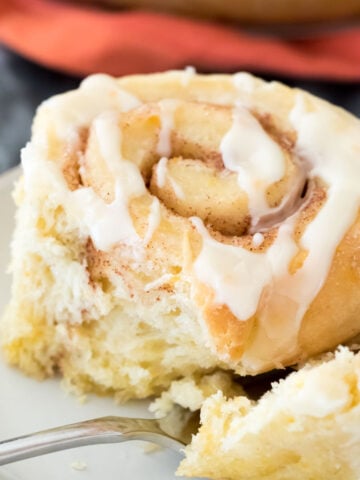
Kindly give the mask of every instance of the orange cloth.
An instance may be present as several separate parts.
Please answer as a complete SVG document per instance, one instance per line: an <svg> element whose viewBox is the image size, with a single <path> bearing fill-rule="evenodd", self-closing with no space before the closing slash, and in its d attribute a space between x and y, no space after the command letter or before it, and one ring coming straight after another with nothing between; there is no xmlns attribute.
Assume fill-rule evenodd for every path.
<svg viewBox="0 0 360 480"><path fill-rule="evenodd" d="M83 76L95 72L105 72L116 75L159 71L193 65L203 71L226 71L245 70L308 78L353 81L360 81L360 28L356 27L323 33L304 38L287 40L249 34L234 26L196 20L171 15L130 10L114 12L48 0L2 0L0 6L0 41L27 57L39 63L58 70Z"/></svg>

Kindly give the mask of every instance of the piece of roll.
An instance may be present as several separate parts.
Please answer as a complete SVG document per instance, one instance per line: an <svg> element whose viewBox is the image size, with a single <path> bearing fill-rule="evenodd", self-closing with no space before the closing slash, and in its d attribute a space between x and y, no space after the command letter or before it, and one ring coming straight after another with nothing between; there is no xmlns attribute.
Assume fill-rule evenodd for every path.
<svg viewBox="0 0 360 480"><path fill-rule="evenodd" d="M360 0L299 0L293 1L283 0L193 0L82 0L76 1L89 2L115 7L140 8L193 16L210 19L217 19L257 24L323 22L327 21L353 18L360 16Z"/></svg>
<svg viewBox="0 0 360 480"><path fill-rule="evenodd" d="M343 348L334 359L310 365L274 385L272 391L266 394L257 402L251 402L244 396L227 401L220 392L205 401L201 413L203 425L186 450L186 457L180 465L178 473L181 475L233 480L358 480L360 473L360 445L359 438L360 416L360 357Z"/></svg>
<svg viewBox="0 0 360 480"><path fill-rule="evenodd" d="M32 140L22 152L23 176L16 189L17 225L12 247L13 286L11 300L1 324L1 341L7 360L33 376L44 377L60 370L70 387L82 391L116 394L120 399L146 397L166 390L174 380L211 373L220 369L247 376L299 363L316 354L333 349L360 332L360 233L359 210L360 178L360 122L351 115L311 95L274 82L266 83L247 74L203 76L190 70L116 79L101 75L87 78L78 90L51 98L41 106L34 121Z"/></svg>

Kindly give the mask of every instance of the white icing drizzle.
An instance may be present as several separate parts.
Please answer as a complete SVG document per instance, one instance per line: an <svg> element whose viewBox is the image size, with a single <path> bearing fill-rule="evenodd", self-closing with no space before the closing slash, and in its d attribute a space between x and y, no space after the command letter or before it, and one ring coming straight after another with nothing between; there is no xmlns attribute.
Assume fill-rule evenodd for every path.
<svg viewBox="0 0 360 480"><path fill-rule="evenodd" d="M115 78L105 74L94 74L83 80L80 86L80 92L85 91L100 98L105 95L113 98L117 105L120 106L121 111L128 111L141 105L140 100L132 94L121 88Z"/></svg>
<svg viewBox="0 0 360 480"><path fill-rule="evenodd" d="M107 204L98 196L94 192L91 188L83 188L70 193L68 197L68 207L69 215L76 217L78 223L82 223L86 226L90 236L96 248L100 250L107 251L113 246L120 242L130 244L135 244L139 243L139 238L133 226L122 191L116 188L116 195L115 199L111 204Z"/></svg>
<svg viewBox="0 0 360 480"><path fill-rule="evenodd" d="M169 179L170 183L170 184L177 198L182 199L186 198L183 190L179 184L172 178Z"/></svg>
<svg viewBox="0 0 360 480"><path fill-rule="evenodd" d="M252 238L252 244L256 247L258 247L263 243L264 239L264 235L259 232L258 232L254 234Z"/></svg>
<svg viewBox="0 0 360 480"><path fill-rule="evenodd" d="M174 125L174 113L179 104L177 100L170 99L166 100L159 101L160 111L160 117L161 125L157 147L157 152L160 156L165 157L169 157L171 153L171 133L173 129Z"/></svg>
<svg viewBox="0 0 360 480"><path fill-rule="evenodd" d="M225 304L238 319L244 321L254 315L257 309L263 289L271 281L274 270L284 274L287 270L288 263L298 248L292 239L292 224L284 224L279 228L278 237L271 247L265 253L254 253L244 248L221 243L212 238L199 218L192 217L192 221L203 238L203 244L202 249L194 264L194 270L199 280L211 287L215 293L215 301L220 304Z"/></svg>
<svg viewBox="0 0 360 480"><path fill-rule="evenodd" d="M88 126L95 117L106 110L128 111L141 105L141 101L133 95L121 88L115 79L107 75L102 74L98 74L87 77L81 84L79 89L65 94L56 95L43 103L41 109L49 114L57 136L66 142L80 126ZM32 141L39 141L43 143L47 141L43 136L48 134L46 128L34 129L34 136Z"/></svg>
<svg viewBox="0 0 360 480"><path fill-rule="evenodd" d="M161 188L163 188L165 184L167 173L167 166L168 158L166 157L162 157L156 165L156 176L157 174L156 181L157 185Z"/></svg>
<svg viewBox="0 0 360 480"><path fill-rule="evenodd" d="M121 242L130 243L139 241L128 208L129 200L146 193L146 188L140 172L135 164L123 159L121 152L121 135L118 114L114 112L108 112L98 116L93 123L93 127L98 143L101 154L115 180L115 200L110 204L102 205L102 201L98 198L91 201L88 193L84 193L84 188L73 192L78 201L78 207L79 211L90 210L98 211L94 219L92 212L88 213L90 220L88 226L90 233L96 247L102 250L107 250L116 243Z"/></svg>
<svg viewBox="0 0 360 480"><path fill-rule="evenodd" d="M31 160L32 178L43 178L42 171L47 169L53 181L58 183L58 190L61 194L70 216L74 217L86 234L91 237L96 248L103 250L107 250L117 243L122 242L132 245L139 245L140 239L135 230L128 208L129 200L146 193L144 182L136 165L121 156L121 132L119 126L119 113L138 107L141 103L137 98L120 87L116 80L106 75L94 75L84 80L78 90L63 95L59 95L45 102L42 107L41 127L36 129L32 141L43 154L36 154L39 161ZM115 182L115 199L111 204L107 204L90 188L80 188L73 192L68 191L66 184L61 179L61 172L52 168L47 160L51 151L48 147L50 128L63 141L75 148L78 140L77 131L82 126L92 125L93 133L97 138L100 152ZM173 112L179 102L171 100L160 102L161 114L161 130L159 138L159 148L165 151L170 150L170 138ZM158 200L154 199L150 209L147 232L143 241L144 247L149 242L160 221L160 206ZM23 157L34 156L28 153L33 147L29 147Z"/></svg>
<svg viewBox="0 0 360 480"><path fill-rule="evenodd" d="M285 160L284 155L281 149L277 144L264 130L261 125L247 109L239 105L234 110L234 117L232 126L221 142L220 149L225 167L230 170L238 173L238 180L239 186L248 194L249 210L252 220L252 225L256 225L261 217L271 212L266 199L266 191L270 185L279 180L284 176L285 170Z"/></svg>
<svg viewBox="0 0 360 480"><path fill-rule="evenodd" d="M148 219L148 227L147 231L143 240L143 244L146 246L150 241L152 239L153 235L160 223L161 212L160 207L160 203L157 197L153 197L153 200L150 209L150 213Z"/></svg>
<svg viewBox="0 0 360 480"><path fill-rule="evenodd" d="M321 104L314 107L309 97L304 94L298 94L295 105L289 118L298 133L297 150L312 163L311 177L321 177L329 186L327 193L327 200L312 222L307 227L301 239L301 245L309 251L308 255L302 267L293 277L293 284L290 290L291 296L306 308L321 288L327 276L336 248L349 228L354 222L358 213L360 198L360 162L359 158L360 149L359 128L357 122L350 116L344 121L336 111L330 110ZM307 101L308 97L312 107L308 110Z"/></svg>
<svg viewBox="0 0 360 480"><path fill-rule="evenodd" d="M115 189L115 198L113 202L108 204L94 192L91 187L83 188L73 191L69 190L59 168L54 162L46 160L39 149L34 150L33 146L30 142L22 153L22 162L26 181L25 186L29 191L36 185L37 189L45 191L52 185L51 201L63 205L69 216L75 222L84 237L90 236L96 248L107 252L116 243L122 242L132 246L136 249L140 244L140 240L134 228L127 206L128 199L121 187L121 183L117 183Z"/></svg>
<svg viewBox="0 0 360 480"><path fill-rule="evenodd" d="M94 192L93 188L79 188L73 192L69 190L58 166L53 162L47 160L47 148L45 144L34 146L31 142L25 149L23 155L23 163L26 181L34 185L54 185L52 195L54 199L58 196L60 204L64 205L70 217L76 219L76 224L81 226L84 235L90 236L96 248L104 251L108 250L117 243L122 242L135 247L141 243L128 209L128 204L130 200L147 192L144 182L139 170L135 164L122 158L121 149L121 134L118 122L118 114L111 112L107 112L98 116L93 122L93 133L96 137L101 155L105 161L111 174L115 179L115 198L113 202L108 204ZM151 210L152 218L150 224L154 227L156 212L156 207Z"/></svg>
<svg viewBox="0 0 360 480"><path fill-rule="evenodd" d="M168 178L170 185L176 196L180 199L184 199L185 197L184 191L181 187L169 174L167 166L168 162L168 158L162 157L159 161L156 166L156 182L159 187L162 188L165 186L166 180Z"/></svg>
<svg viewBox="0 0 360 480"><path fill-rule="evenodd" d="M329 185L326 201L314 219L307 227L300 241L300 246L309 252L301 267L292 275L288 270L290 262L299 249L294 240L293 230L298 213L289 218L279 227L277 238L266 252L254 253L243 248L223 244L210 237L199 218L193 221L203 238L203 247L194 264L194 271L199 280L208 285L214 290L216 301L226 305L241 320L246 320L256 313L260 302L265 302L264 307L257 314L260 327L251 346L242 359L244 366L256 368L264 361L274 360L273 338L277 338L278 348L295 348L297 335L303 316L324 284L337 247L357 216L360 202L360 146L358 122L349 116L345 119L325 104L299 92L289 119L298 134L296 149L311 165L310 178L319 177ZM280 307L281 317L274 314ZM256 179L258 173L256 168L252 171ZM261 298L267 287L266 298ZM264 358L259 358L260 350ZM279 165L275 169L278 175ZM273 166L277 162L269 162ZM271 178L271 174L264 179Z"/></svg>
<svg viewBox="0 0 360 480"><path fill-rule="evenodd" d="M184 70L181 73L181 85L185 87L187 87L189 83L196 73L196 71L195 67L191 66L186 66Z"/></svg>
<svg viewBox="0 0 360 480"><path fill-rule="evenodd" d="M117 190L122 193L125 203L131 198L145 194L147 190L143 179L139 169L134 163L123 158L121 152L121 131L119 127L119 118L117 112L107 112L100 115L94 120L93 125L101 154L107 165L112 175L116 180Z"/></svg>
<svg viewBox="0 0 360 480"><path fill-rule="evenodd" d="M246 72L238 72L232 76L233 83L234 85L240 92L253 93L256 84L256 80L253 76Z"/></svg>
<svg viewBox="0 0 360 480"><path fill-rule="evenodd" d="M93 221L97 223L98 215L107 218L107 213L106 204L95 193L91 188L84 188L74 192L69 190L59 167L56 163L47 159L47 148L36 147L31 141L21 152L22 165L24 173L24 184L25 192L31 196L33 191L37 191L37 195L42 196L46 193L48 202L57 205L62 205L65 210L69 213L69 220L78 223L79 235L85 238L90 234L90 226ZM96 237L96 225L94 231L94 237ZM49 185L51 185L51 191L49 191Z"/></svg>
<svg viewBox="0 0 360 480"><path fill-rule="evenodd" d="M104 159L108 168L113 176L116 177L121 171L121 165L123 161L121 153L122 145L121 133L119 126L119 114L115 111L110 111L101 114L93 121L92 128L92 134L95 134L102 158Z"/></svg>
<svg viewBox="0 0 360 480"><path fill-rule="evenodd" d="M68 213L70 219L77 226L84 237L90 236L96 248L107 252L115 243L124 242L135 247L139 244L139 238L132 224L127 208L123 193L117 184L116 186L115 199L110 205L106 203L89 187L73 191L69 190L60 170L54 162L47 160L43 152L39 149L35 149L30 142L22 152L22 163L25 175L25 187L30 193L36 185L37 189L46 191L51 184L53 189L49 197L49 201L62 205Z"/></svg>

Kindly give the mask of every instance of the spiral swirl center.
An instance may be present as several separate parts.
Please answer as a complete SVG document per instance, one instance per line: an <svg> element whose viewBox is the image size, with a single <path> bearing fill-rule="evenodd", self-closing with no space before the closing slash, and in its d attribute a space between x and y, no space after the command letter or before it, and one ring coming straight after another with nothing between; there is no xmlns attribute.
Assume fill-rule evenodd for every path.
<svg viewBox="0 0 360 480"><path fill-rule="evenodd" d="M235 111L231 108L202 103L173 101L141 106L109 120L99 118L91 130L84 158L83 182L89 185L96 184L100 195L108 202L114 201L116 166L109 166L105 150L111 147L101 145L102 131L112 129L112 138L119 138L112 147L114 151L109 157L132 163L139 170L144 184L169 210L184 217L198 216L207 225L224 235L238 236L250 231L256 231L266 228L288 216L302 192L305 182L304 172L298 163L279 140L281 134L262 125L261 120L244 108ZM131 185L140 184L139 178L135 181L133 173ZM145 194L142 189L137 188L137 194Z"/></svg>

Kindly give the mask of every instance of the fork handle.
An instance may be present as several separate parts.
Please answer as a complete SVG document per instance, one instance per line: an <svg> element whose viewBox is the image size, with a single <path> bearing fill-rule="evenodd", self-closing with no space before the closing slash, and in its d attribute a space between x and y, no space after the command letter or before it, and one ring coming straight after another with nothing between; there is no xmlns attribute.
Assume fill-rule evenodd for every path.
<svg viewBox="0 0 360 480"><path fill-rule="evenodd" d="M116 417L105 417L91 420L90 420L50 429L22 436L7 440L0 441L0 466L21 460L38 456L62 450L83 446L95 444L117 443L130 440L145 440L154 442L163 445L168 443L164 437L165 433L160 429L157 420Z"/></svg>

